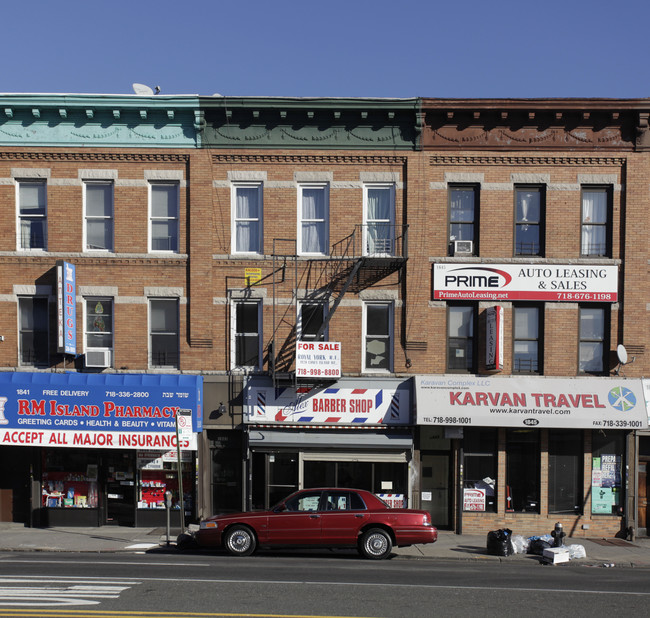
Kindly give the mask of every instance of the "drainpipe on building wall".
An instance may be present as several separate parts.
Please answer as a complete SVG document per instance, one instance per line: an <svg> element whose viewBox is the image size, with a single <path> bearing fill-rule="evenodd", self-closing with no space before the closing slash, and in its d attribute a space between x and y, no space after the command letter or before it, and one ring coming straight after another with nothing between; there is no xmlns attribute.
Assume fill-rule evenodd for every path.
<svg viewBox="0 0 650 618"><path fill-rule="evenodd" d="M458 440L454 440L457 446L456 450L458 459L458 480L456 505L457 516L456 533L460 535L463 529L463 486L464 482L463 451L462 443Z"/></svg>

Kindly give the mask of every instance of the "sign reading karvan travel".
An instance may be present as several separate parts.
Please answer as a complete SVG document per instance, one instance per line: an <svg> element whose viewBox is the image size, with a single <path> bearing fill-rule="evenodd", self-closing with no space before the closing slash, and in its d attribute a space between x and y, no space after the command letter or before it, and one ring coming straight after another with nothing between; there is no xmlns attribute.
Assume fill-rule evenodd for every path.
<svg viewBox="0 0 650 618"><path fill-rule="evenodd" d="M546 264L542 265L526 264L473 264L439 263L434 265L434 299L443 300L480 300L511 301L515 300L585 302L617 302L618 280L618 267L614 265L568 265Z"/></svg>
<svg viewBox="0 0 650 618"><path fill-rule="evenodd" d="M641 380L616 378L509 378L505 377L493 378L454 375L416 376L417 425L457 425L468 426L609 429L642 429L647 427L648 419Z"/></svg>

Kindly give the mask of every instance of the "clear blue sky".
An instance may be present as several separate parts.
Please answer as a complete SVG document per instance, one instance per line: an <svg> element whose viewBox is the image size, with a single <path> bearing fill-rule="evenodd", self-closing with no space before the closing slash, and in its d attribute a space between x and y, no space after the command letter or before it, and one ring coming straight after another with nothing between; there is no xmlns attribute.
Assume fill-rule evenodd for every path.
<svg viewBox="0 0 650 618"><path fill-rule="evenodd" d="M132 94L133 81L161 87L161 94L221 94L229 96L354 97L449 97L453 98L550 97L596 97L637 98L650 96L650 0L507 0L450 2L439 0L301 0L116 0L103 2L95 0L34 0L3 2L0 71L0 92L47 92Z"/></svg>

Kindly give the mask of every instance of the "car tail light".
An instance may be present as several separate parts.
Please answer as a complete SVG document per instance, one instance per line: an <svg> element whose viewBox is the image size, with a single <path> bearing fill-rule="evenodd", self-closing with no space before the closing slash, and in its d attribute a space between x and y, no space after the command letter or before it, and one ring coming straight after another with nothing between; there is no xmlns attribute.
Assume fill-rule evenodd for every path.
<svg viewBox="0 0 650 618"><path fill-rule="evenodd" d="M431 517L429 513L425 513L423 516L423 525L427 526L431 526Z"/></svg>
<svg viewBox="0 0 650 618"><path fill-rule="evenodd" d="M216 529L218 526L217 522L213 521L201 521L200 524L200 529Z"/></svg>

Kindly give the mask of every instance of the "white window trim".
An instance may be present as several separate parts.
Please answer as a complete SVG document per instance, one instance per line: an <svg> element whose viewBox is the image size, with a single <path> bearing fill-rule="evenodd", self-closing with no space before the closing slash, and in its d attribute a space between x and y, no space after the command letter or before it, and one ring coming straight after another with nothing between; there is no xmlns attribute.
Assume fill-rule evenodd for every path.
<svg viewBox="0 0 650 618"><path fill-rule="evenodd" d="M150 180L148 183L148 253L178 254L180 251L180 184L178 181L156 180ZM174 186L176 190L176 217L172 218L168 217L156 217L155 221L168 221L175 220L177 229L176 232L176 249L161 250L159 249L155 250L152 248L153 238L153 225L154 221L152 204L153 198L153 185L159 186L161 185L170 186Z"/></svg>
<svg viewBox="0 0 650 618"><path fill-rule="evenodd" d="M302 307L306 305L317 305L321 306L323 320L324 322L327 318L329 310L329 306L327 302L322 302L306 300L298 302L297 308L296 325L297 336L299 341L303 341L302 330ZM324 341L329 341L329 323L323 334Z"/></svg>
<svg viewBox="0 0 650 618"><path fill-rule="evenodd" d="M180 313L180 299L177 297L149 297L147 304L147 316L148 322L147 326L148 342L148 366L150 369L176 371L180 370L180 322L181 318ZM177 344L177 362L175 366L171 365L154 365L153 362L152 330L151 311L152 301L175 301L177 309L177 322L176 326Z"/></svg>
<svg viewBox="0 0 650 618"><path fill-rule="evenodd" d="M230 305L230 312L231 316L230 323L230 370L240 373L256 372L261 370L263 359L262 360L263 322L263 300L258 298L251 298L247 299L232 299ZM257 303L258 307L258 366L249 366L239 365L236 363L237 349L237 317L236 306L241 303Z"/></svg>
<svg viewBox="0 0 650 618"><path fill-rule="evenodd" d="M111 297L97 296L83 296L83 343L84 355L89 351L106 351L110 352L110 360L109 367L113 367L114 361L115 329L115 299ZM89 301L104 302L110 302L112 310L112 323L111 336L113 345L110 348L106 347L96 347L88 346L88 335L94 332L87 329L87 305Z"/></svg>
<svg viewBox="0 0 650 618"><path fill-rule="evenodd" d="M361 352L362 370L364 373L387 374L393 372L394 364L394 316L395 304L392 302L380 301L364 301L363 306L362 329L362 347ZM389 369L366 367L366 342L368 334L367 331L367 308L372 305L388 306L389 310L389 323L388 327L389 331L388 335L389 345Z"/></svg>
<svg viewBox="0 0 650 618"><path fill-rule="evenodd" d="M89 179L87 178L82 181L83 196L82 200L83 206L83 226L82 239L84 252L99 253L112 253L115 249L115 183L113 179ZM88 247L87 230L87 225L88 221L87 214L87 189L88 185L111 185L111 214L110 219L112 222L112 236L110 249L95 249ZM107 216L104 220L109 220ZM99 219L97 216L92 218Z"/></svg>
<svg viewBox="0 0 650 618"><path fill-rule="evenodd" d="M44 252L48 250L48 189L47 179L41 177L33 178L26 177L15 180L16 225L16 250L22 252ZM45 211L44 218L45 222L44 231L44 248L23 248L21 245L21 223L20 200L20 187L21 183L33 183L43 184L45 188Z"/></svg>
<svg viewBox="0 0 650 618"><path fill-rule="evenodd" d="M264 249L263 245L264 233L264 212L263 193L264 182L254 180L246 181L240 181L238 180L231 183L231 253L241 255L263 255ZM236 236L237 238L237 219L236 214L237 188L256 188L258 193L259 221L258 251L237 251Z"/></svg>
<svg viewBox="0 0 650 618"><path fill-rule="evenodd" d="M391 226L392 232L391 236L392 244L395 245L396 239L395 227L396 207L396 186L394 182L365 182L363 185L363 223L362 246L362 251L363 255L368 255L368 237L367 239L369 221L368 214L368 191L371 189L389 189L391 192L391 207L390 218L387 224ZM392 255L397 247L393 246L391 254L376 253L372 254L380 256L385 255ZM374 219L371 221L380 221Z"/></svg>
<svg viewBox="0 0 650 618"><path fill-rule="evenodd" d="M329 243L330 219L329 215L330 205L330 191L328 182L302 182L298 184L297 199L297 251L299 255L312 256L321 256L329 254ZM304 220L302 216L302 209L303 191L306 189L322 189L324 192L325 208L324 217L324 242L326 249L324 252L308 252L303 250L302 243L302 225ZM306 221L320 221L315 219L310 219Z"/></svg>

